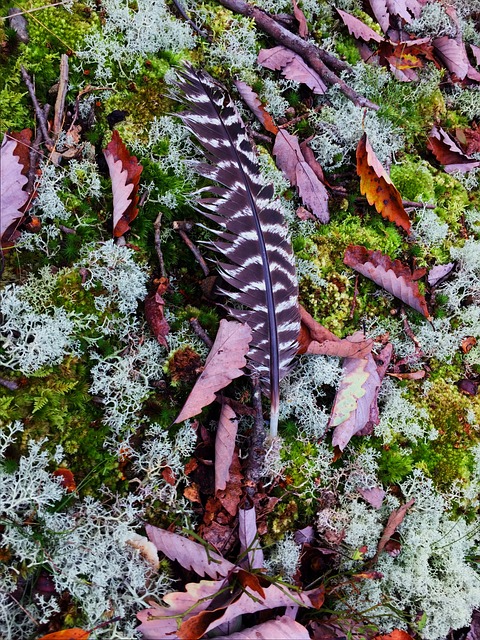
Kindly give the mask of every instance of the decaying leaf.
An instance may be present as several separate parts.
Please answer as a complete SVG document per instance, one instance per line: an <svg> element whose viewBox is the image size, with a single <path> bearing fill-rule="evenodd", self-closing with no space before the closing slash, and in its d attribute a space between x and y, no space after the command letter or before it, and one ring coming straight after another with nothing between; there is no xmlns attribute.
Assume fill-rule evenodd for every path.
<svg viewBox="0 0 480 640"><path fill-rule="evenodd" d="M27 176L29 165L29 147L32 133L30 129L25 129L17 133L5 134L0 149L0 242L8 241L23 217L21 210L27 202L29 195L24 189L28 181Z"/></svg>
<svg viewBox="0 0 480 640"><path fill-rule="evenodd" d="M150 564L153 570L158 571L160 564L157 551L157 548L154 543L149 540L144 536L134 533L130 537L126 542L128 544L139 551L140 555Z"/></svg>
<svg viewBox="0 0 480 640"><path fill-rule="evenodd" d="M374 640L413 640L412 636L405 631L399 629L395 629L388 634L375 636Z"/></svg>
<svg viewBox="0 0 480 640"><path fill-rule="evenodd" d="M345 250L344 263L370 279L383 288L430 320L431 319L425 299L419 290L418 283L413 280L411 271L398 260L394 260L379 251L371 251L362 246L351 245Z"/></svg>
<svg viewBox="0 0 480 640"><path fill-rule="evenodd" d="M367 502L376 509L380 509L382 505L386 493L381 487L365 488L358 487L357 490L364 499Z"/></svg>
<svg viewBox="0 0 480 640"><path fill-rule="evenodd" d="M300 196L303 202L313 213L320 222L325 223L329 222L328 199L328 193L323 183L307 161L302 151L297 137L284 130L279 130L276 137L273 151L278 166L292 185L297 187Z"/></svg>
<svg viewBox="0 0 480 640"><path fill-rule="evenodd" d="M430 286L433 287L442 282L449 276L454 268L454 263L449 263L442 265L437 265L431 268L429 272L428 271L427 281Z"/></svg>
<svg viewBox="0 0 480 640"><path fill-rule="evenodd" d="M216 640L251 640L255 637L255 640L309 640L310 637L308 631L304 626L287 616L283 616L274 620L268 621L252 627L244 631L237 632L226 636L216 636Z"/></svg>
<svg viewBox="0 0 480 640"><path fill-rule="evenodd" d="M432 43L439 57L445 65L447 69L456 75L461 81L466 77L469 70L469 62L465 47L462 41L458 41L447 36L440 36L442 37L435 38Z"/></svg>
<svg viewBox="0 0 480 640"><path fill-rule="evenodd" d="M359 19L346 12L336 8L337 12L348 29L349 33L358 39L368 42L372 40L379 43L385 39Z"/></svg>
<svg viewBox="0 0 480 640"><path fill-rule="evenodd" d="M401 196L377 158L369 142L365 132L359 142L356 150L357 166L357 172L360 177L360 192L366 196L368 203L375 206L376 210L385 218L402 228L409 234L411 230L411 222L404 208Z"/></svg>
<svg viewBox="0 0 480 640"><path fill-rule="evenodd" d="M299 55L283 46L279 46L269 49L263 49L258 53L257 63L266 68L273 70L280 70L283 75L287 78L307 85L315 94L324 94L327 89L326 85L318 74L305 63Z"/></svg>
<svg viewBox="0 0 480 640"><path fill-rule="evenodd" d="M91 632L78 628L73 628L55 632L43 636L38 640L87 640L89 637Z"/></svg>
<svg viewBox="0 0 480 640"><path fill-rule="evenodd" d="M266 130L274 134L277 134L278 128L273 120L272 116L267 112L264 106L255 92L247 83L240 81L233 81L242 98L250 109Z"/></svg>
<svg viewBox="0 0 480 640"><path fill-rule="evenodd" d="M221 490L225 489L230 476L230 468L232 461L235 448L235 442L238 426L238 422L234 411L229 404L223 401L215 439L215 492Z"/></svg>
<svg viewBox="0 0 480 640"><path fill-rule="evenodd" d="M234 379L244 374L242 370L246 365L246 357L252 337L252 333L248 325L233 321L229 321L222 319L220 324L215 341L205 363L204 368L187 399L179 415L174 422L179 423L200 413L203 408L215 400L215 393L225 387Z"/></svg>
<svg viewBox="0 0 480 640"><path fill-rule="evenodd" d="M242 563L250 570L263 568L264 559L262 550L258 540L256 518L256 511L254 506L249 509L239 509L239 529L240 555L245 555L246 563Z"/></svg>
<svg viewBox="0 0 480 640"><path fill-rule="evenodd" d="M176 561L186 569L195 571L201 577L207 575L212 578L224 577L236 567L233 564L218 554L212 551L207 551L206 547L177 534L161 529L152 525L147 524L145 528L148 537L158 550L165 554L171 561Z"/></svg>
<svg viewBox="0 0 480 640"><path fill-rule="evenodd" d="M376 563L381 552L384 550L385 546L395 532L398 527L403 521L408 510L414 503L416 499L412 498L406 503L391 513L388 519L387 523L378 543L376 552L371 561L372 565Z"/></svg>
<svg viewBox="0 0 480 640"><path fill-rule="evenodd" d="M165 302L162 297L168 287L168 279L162 278L154 283L157 285L154 291L149 293L145 299L145 316L153 334L161 345L168 349L168 344L165 336L169 334L170 328L164 316L164 308Z"/></svg>
<svg viewBox="0 0 480 640"><path fill-rule="evenodd" d="M305 39L308 35L308 27L306 18L302 10L300 9L296 0L292 0L293 8L293 12L296 19L298 23L298 32L300 37Z"/></svg>
<svg viewBox="0 0 480 640"><path fill-rule="evenodd" d="M456 171L465 172L480 166L480 162L473 159L466 155L457 143L457 141L441 128L434 126L428 139L427 147L435 156L439 163L443 164L446 172L451 173Z"/></svg>
<svg viewBox="0 0 480 640"><path fill-rule="evenodd" d="M332 442L333 446L337 446L343 451L353 435L362 430L370 419L370 410L380 384L380 380L375 362L372 355L368 354L365 358L346 358L343 363L342 376L336 394L329 422L329 427L335 427Z"/></svg>
<svg viewBox="0 0 480 640"><path fill-rule="evenodd" d="M111 141L104 150L104 154L109 170L112 183L113 201L113 233L115 237L122 237L130 228L130 224L136 217L138 213L138 191L140 176L143 169L136 157L130 155L117 130L114 130Z"/></svg>

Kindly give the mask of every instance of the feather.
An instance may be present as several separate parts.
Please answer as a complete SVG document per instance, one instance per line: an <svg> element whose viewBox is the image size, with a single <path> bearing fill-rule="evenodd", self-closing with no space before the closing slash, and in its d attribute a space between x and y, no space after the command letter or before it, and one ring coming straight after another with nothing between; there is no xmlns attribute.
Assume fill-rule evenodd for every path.
<svg viewBox="0 0 480 640"><path fill-rule="evenodd" d="M240 303L244 308L228 308L230 315L252 327L253 338L247 358L249 369L259 374L263 392L271 398L270 432L273 438L277 432L279 404L279 381L289 370L296 351L300 324L298 301L298 286L296 278L293 252L287 236L287 229L281 209L273 200L273 186L264 186L258 167L256 155L246 133L241 117L226 90L208 74L188 66L180 76L177 85L179 91L176 97L189 104L189 109L181 114L182 121L203 146L206 162L195 162L196 172L217 184L199 190L198 211L217 223L221 228L210 245L228 261L219 263L220 274L229 286L223 293L236 303Z"/></svg>

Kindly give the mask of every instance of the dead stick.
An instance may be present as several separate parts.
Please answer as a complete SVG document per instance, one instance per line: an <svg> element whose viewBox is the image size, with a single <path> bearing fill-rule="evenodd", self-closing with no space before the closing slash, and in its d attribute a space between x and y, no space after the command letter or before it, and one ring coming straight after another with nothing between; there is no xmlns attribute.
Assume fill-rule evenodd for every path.
<svg viewBox="0 0 480 640"><path fill-rule="evenodd" d="M198 319L193 317L189 321L191 327L196 334L205 344L210 350L213 346L213 342L208 334L199 323Z"/></svg>
<svg viewBox="0 0 480 640"><path fill-rule="evenodd" d="M173 227L177 231L193 254L203 271L205 276L209 276L209 269L204 259L199 250L190 239L187 234L185 230L184 230L188 224L184 222L178 221L180 222L174 222Z"/></svg>
<svg viewBox="0 0 480 640"><path fill-rule="evenodd" d="M157 255L159 260L160 272L161 277L167 277L166 272L163 256L161 248L161 240L160 236L161 228L161 220L164 213L160 211L154 223L154 242Z"/></svg>
<svg viewBox="0 0 480 640"><path fill-rule="evenodd" d="M60 74L58 86L57 96L55 104L53 132L55 138L57 138L62 128L65 106L65 101L68 88L68 78L69 74L68 57L66 54L62 54L60 62Z"/></svg>
<svg viewBox="0 0 480 640"><path fill-rule="evenodd" d="M435 209L436 205L427 203L410 201L406 200L402 200L403 207L420 208ZM355 198L355 202L362 203L367 202L367 198L362 196L358 196L360 197Z"/></svg>
<svg viewBox="0 0 480 640"><path fill-rule="evenodd" d="M33 83L27 71L22 64L21 69L21 74L30 95L45 143L50 152L53 149L54 145L48 131L48 125L45 114L36 97Z"/></svg>
<svg viewBox="0 0 480 640"><path fill-rule="evenodd" d="M271 36L282 45L300 55L310 67L316 71L328 85L337 85L345 96L358 106L379 110L378 106L366 98L358 94L330 69L321 58L325 57L317 46L300 38L281 25L268 13L241 0L218 0L221 4L230 10L255 20L258 27Z"/></svg>
<svg viewBox="0 0 480 640"><path fill-rule="evenodd" d="M264 443L266 435L264 424L260 383L258 374L252 374L253 398L253 406L255 410L255 419L250 440L249 452L245 475L245 489L247 500L251 502L256 492L257 484L262 475L262 470L265 457L265 452Z"/></svg>
<svg viewBox="0 0 480 640"><path fill-rule="evenodd" d="M36 171L39 163L39 159L41 155L39 148L42 141L42 132L39 130L37 130L35 138L30 149L29 160L30 164L28 174L28 180L26 190L28 193L32 193L35 181L36 175ZM45 119L47 118L50 107L48 103L44 108Z"/></svg>

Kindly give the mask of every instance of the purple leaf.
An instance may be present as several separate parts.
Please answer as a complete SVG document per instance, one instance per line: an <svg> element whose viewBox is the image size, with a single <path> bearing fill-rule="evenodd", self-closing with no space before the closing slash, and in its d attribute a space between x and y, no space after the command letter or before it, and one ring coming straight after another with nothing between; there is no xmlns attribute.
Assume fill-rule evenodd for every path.
<svg viewBox="0 0 480 640"><path fill-rule="evenodd" d="M4 136L0 149L0 240L9 239L10 233L6 234L7 230L19 223L23 215L20 211L29 198L28 192L24 190L28 180L25 174L28 164L28 146L31 136L31 131L26 129L21 132Z"/></svg>
<svg viewBox="0 0 480 640"><path fill-rule="evenodd" d="M357 18L348 13L337 8L337 11L349 31L349 33L358 39L364 40L366 42L373 40L379 43L385 39Z"/></svg>
<svg viewBox="0 0 480 640"><path fill-rule="evenodd" d="M376 509L380 509L382 505L386 493L381 487L377 487L366 489L358 487L357 489L361 496L372 506Z"/></svg>
<svg viewBox="0 0 480 640"><path fill-rule="evenodd" d="M326 85L318 74L306 64L300 56L283 46L278 46L271 49L262 49L259 53L257 60L258 64L266 68L273 70L280 70L283 75L287 78L307 85L315 94L324 94L327 89Z"/></svg>
<svg viewBox="0 0 480 640"><path fill-rule="evenodd" d="M258 540L256 517L256 511L254 506L250 509L239 509L239 531L240 553L242 555L246 554L246 561L241 564L246 564L249 570L258 569L263 568L264 559L262 550Z"/></svg>
<svg viewBox="0 0 480 640"><path fill-rule="evenodd" d="M448 263L443 265L437 265L431 268L428 274L427 280L429 285L432 287L436 286L437 284L445 279L450 274L454 267L454 263Z"/></svg>
<svg viewBox="0 0 480 640"><path fill-rule="evenodd" d="M464 44L446 36L433 39L432 43L439 57L443 62L449 71L453 72L461 81L465 78L469 69L469 63Z"/></svg>
<svg viewBox="0 0 480 640"><path fill-rule="evenodd" d="M305 162L299 162L296 167L296 182L300 197L305 205L310 208L313 214L317 217L319 221L325 224L329 221L328 198L328 194L325 187L315 174L309 165Z"/></svg>
<svg viewBox="0 0 480 640"><path fill-rule="evenodd" d="M390 19L389 12L387 7L386 0L369 0L369 3L375 18L384 32L385 34L389 27L390 23Z"/></svg>

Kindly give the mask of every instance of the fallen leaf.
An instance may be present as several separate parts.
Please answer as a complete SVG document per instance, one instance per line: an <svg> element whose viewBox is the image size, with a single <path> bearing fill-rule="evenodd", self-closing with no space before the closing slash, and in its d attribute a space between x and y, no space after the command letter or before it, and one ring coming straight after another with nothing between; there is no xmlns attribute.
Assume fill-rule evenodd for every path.
<svg viewBox="0 0 480 640"><path fill-rule="evenodd" d="M186 487L183 492L184 497L188 499L190 502L202 504L200 503L202 502L199 491L199 487L196 483L192 483L192 484Z"/></svg>
<svg viewBox="0 0 480 640"><path fill-rule="evenodd" d="M215 393L225 387L234 379L244 374L242 370L246 365L246 357L252 337L252 333L248 325L233 321L222 319L214 343L206 360L203 371L197 380L180 413L173 423L179 423L200 413L204 407L210 404L215 398Z"/></svg>
<svg viewBox="0 0 480 640"><path fill-rule="evenodd" d="M273 149L273 153L276 159L276 164L290 183L296 187L296 167L298 163L304 161L304 157L300 148L298 137L289 133L284 129L278 130Z"/></svg>
<svg viewBox="0 0 480 640"><path fill-rule="evenodd" d="M327 88L320 76L304 62L302 58L297 54L283 46L279 46L269 49L263 49L258 53L257 63L266 68L273 70L280 70L283 75L288 79L305 84L316 94L324 94Z"/></svg>
<svg viewBox="0 0 480 640"><path fill-rule="evenodd" d="M438 56L449 71L453 73L461 80L465 78L469 70L469 62L465 47L463 43L447 36L443 36L433 39L432 44L435 49Z"/></svg>
<svg viewBox="0 0 480 640"><path fill-rule="evenodd" d="M222 402L221 411L217 428L215 443L215 491L225 489L230 476L230 468L232 461L235 448L235 441L238 428L238 422L234 411L229 404Z"/></svg>
<svg viewBox="0 0 480 640"><path fill-rule="evenodd" d="M454 263L448 263L443 265L437 265L431 268L428 274L427 279L428 284L433 287L442 282L449 276L455 266Z"/></svg>
<svg viewBox="0 0 480 640"><path fill-rule="evenodd" d="M379 635L375 636L374 640L413 640L412 636L403 630L395 629L391 633L383 635Z"/></svg>
<svg viewBox="0 0 480 640"><path fill-rule="evenodd" d="M383 32L386 33L389 27L390 23L390 17L386 2L385 0L368 0L373 13Z"/></svg>
<svg viewBox="0 0 480 640"><path fill-rule="evenodd" d="M314 172L307 162L303 161L296 164L296 183L300 197L305 205L310 208L312 212L321 223L325 224L330 220L328 205L328 193L325 187Z"/></svg>
<svg viewBox="0 0 480 640"><path fill-rule="evenodd" d="M337 446L343 451L353 435L363 429L370 419L370 410L380 384L380 380L375 362L371 354L368 354L366 358L346 358L343 363L341 379L336 394L328 426L334 428L332 441L333 447Z"/></svg>
<svg viewBox="0 0 480 640"><path fill-rule="evenodd" d="M73 628L55 632L43 636L38 640L87 640L89 637L91 632L78 628Z"/></svg>
<svg viewBox="0 0 480 640"><path fill-rule="evenodd" d="M396 379L403 380L419 380L424 378L426 374L425 370L420 370L416 371L403 373L389 373L388 375Z"/></svg>
<svg viewBox="0 0 480 640"><path fill-rule="evenodd" d="M360 192L366 196L368 203L375 206L376 210L385 218L402 228L409 234L411 230L411 222L404 208L401 196L377 158L369 142L365 132L359 142L356 150L357 166L357 173L360 177Z"/></svg>
<svg viewBox="0 0 480 640"><path fill-rule="evenodd" d="M169 325L164 316L164 308L165 302L162 297L168 287L168 280L161 277L155 290L148 294L145 300L145 317L149 325L154 336L161 345L168 349L168 345L166 338L170 330Z"/></svg>
<svg viewBox="0 0 480 640"><path fill-rule="evenodd" d="M463 339L461 343L461 348L463 353L467 353L477 344L477 340L472 336L468 336Z"/></svg>
<svg viewBox="0 0 480 640"><path fill-rule="evenodd" d="M278 128L274 122L272 117L266 110L255 91L246 83L241 81L233 81L242 98L247 105L266 130L274 134L278 134Z"/></svg>
<svg viewBox="0 0 480 640"><path fill-rule="evenodd" d="M235 451L233 455L229 471L229 479L227 482L225 490L219 490L215 493L220 503L227 513L234 517L237 515L239 505L243 491L243 476L241 468L241 463L237 452Z"/></svg>
<svg viewBox="0 0 480 640"><path fill-rule="evenodd" d="M473 44L469 43L470 45L471 50L475 58L475 61L477 65L480 65L480 47L477 46Z"/></svg>
<svg viewBox="0 0 480 640"><path fill-rule="evenodd" d="M298 23L298 33L301 38L306 38L308 35L308 27L306 18L302 10L300 9L296 0L292 0L293 8L293 12L296 19Z"/></svg>
<svg viewBox="0 0 480 640"><path fill-rule="evenodd" d="M364 40L366 42L372 40L379 43L385 39L359 19L344 11L337 8L335 9L348 29L349 33L358 39Z"/></svg>
<svg viewBox="0 0 480 640"><path fill-rule="evenodd" d="M25 129L17 133L5 134L0 149L0 242L8 242L23 217L23 213L21 210L28 201L29 195L24 189L28 181L27 175L29 167L29 147L32 133L30 129Z"/></svg>
<svg viewBox="0 0 480 640"><path fill-rule="evenodd" d="M371 251L362 246L351 245L345 250L344 263L363 275L367 277L399 299L423 315L429 320L431 319L425 299L419 290L418 283L412 279L412 272L398 260L394 260L379 251Z"/></svg>
<svg viewBox="0 0 480 640"><path fill-rule="evenodd" d="M245 560L242 564L250 570L259 569L263 568L264 559L262 550L258 538L256 519L256 511L254 506L249 509L239 509L239 530L240 556L244 556Z"/></svg>
<svg viewBox="0 0 480 640"><path fill-rule="evenodd" d="M244 631L236 632L227 636L216 636L216 640L293 640L309 640L310 636L307 630L304 626L287 616L283 616L276 619L265 622L249 628Z"/></svg>
<svg viewBox="0 0 480 640"><path fill-rule="evenodd" d="M109 170L112 183L113 201L113 233L115 237L122 237L130 228L130 224L136 217L138 213L138 192L140 176L143 169L136 157L130 155L117 130L114 130L111 141L104 150L104 154Z"/></svg>
<svg viewBox="0 0 480 640"><path fill-rule="evenodd" d="M170 532L148 524L144 526L148 537L158 550L165 554L171 561L176 561L187 570L193 570L201 577L207 575L215 579L218 577L224 577L236 567L233 564L215 552L209 551L201 544L190 540L175 533Z"/></svg>
<svg viewBox="0 0 480 640"><path fill-rule="evenodd" d="M158 571L160 564L156 546L144 536L134 533L125 542L139 551L141 556L148 562L155 571Z"/></svg>
<svg viewBox="0 0 480 640"><path fill-rule="evenodd" d="M474 168L480 166L480 163L471 158L465 154L455 140L441 128L434 126L430 133L427 144L427 148L434 154L436 159L443 165L446 172L451 173L455 171L467 172Z"/></svg>
<svg viewBox="0 0 480 640"><path fill-rule="evenodd" d="M386 544L393 535L398 527L403 521L408 510L414 503L415 499L413 498L391 513L389 517L386 525L377 545L377 549L375 554L371 561L372 565L376 563L380 554L384 549Z"/></svg>
<svg viewBox="0 0 480 640"><path fill-rule="evenodd" d="M77 488L74 476L72 472L68 469L64 468L59 468L53 472L52 476L61 478L61 485L65 488L67 492L74 492Z"/></svg>
<svg viewBox="0 0 480 640"><path fill-rule="evenodd" d="M381 487L365 488L358 487L357 490L364 499L367 502L376 509L381 508L386 493Z"/></svg>
<svg viewBox="0 0 480 640"><path fill-rule="evenodd" d="M393 346L391 343L387 343L378 355L373 354L374 359L377 367L377 371L381 384L388 368L393 354ZM364 436L373 433L374 426L379 424L380 419L378 405L378 397L380 389L380 385L376 391L370 410L370 416L369 420L363 429L358 432L357 435Z"/></svg>

